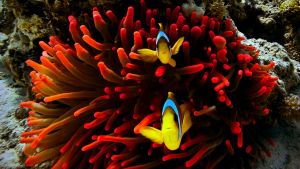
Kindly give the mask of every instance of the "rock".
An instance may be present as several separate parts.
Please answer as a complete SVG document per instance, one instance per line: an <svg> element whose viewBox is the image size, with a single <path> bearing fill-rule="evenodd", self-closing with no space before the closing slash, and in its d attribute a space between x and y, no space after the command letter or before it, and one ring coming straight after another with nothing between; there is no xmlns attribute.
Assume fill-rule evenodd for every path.
<svg viewBox="0 0 300 169"><path fill-rule="evenodd" d="M8 40L8 36L5 34L1 32L0 33L0 49L1 49L5 48L5 44L7 43L4 43ZM3 51L0 51L0 55L2 52Z"/></svg>
<svg viewBox="0 0 300 169"><path fill-rule="evenodd" d="M18 159L18 155L13 149L9 149L7 150L1 154L0 155L0 166L1 166L0 168L11 169L15 169L20 167L20 165L17 160Z"/></svg>
<svg viewBox="0 0 300 169"><path fill-rule="evenodd" d="M258 17L258 18L261 24L265 25L266 28L270 29L275 26L276 22L273 18L269 17L265 18L267 17L263 17L262 16Z"/></svg>
<svg viewBox="0 0 300 169"><path fill-rule="evenodd" d="M265 158L264 161L261 161L257 163L253 163L252 169L298 169L300 166L299 155L300 157L300 144L299 146L300 138L300 123L293 122L287 121L285 121L280 124L278 124L272 128L269 132L271 132L271 134L275 143L275 147L271 148L272 152L272 156L268 158Z"/></svg>
<svg viewBox="0 0 300 169"><path fill-rule="evenodd" d="M19 41L21 40L23 44L28 44L28 49L32 49L33 47L33 42L34 40L42 38L48 35L48 31L46 27L47 26L44 22L42 18L35 14L34 14L29 17L20 17L16 19L17 23L16 28L17 26L17 31L14 35L18 34L19 35L18 37Z"/></svg>
<svg viewBox="0 0 300 169"><path fill-rule="evenodd" d="M0 33L0 43L2 43L8 39L8 36L5 34L1 32Z"/></svg>
<svg viewBox="0 0 300 169"><path fill-rule="evenodd" d="M14 113L15 118L18 119L23 119L28 117L28 110L25 109L20 107L19 109L18 107Z"/></svg>
<svg viewBox="0 0 300 169"><path fill-rule="evenodd" d="M23 93L22 88L18 88L12 87L13 82L10 79L11 77L7 75L9 73L3 69L3 65L0 63L0 70L1 74L0 83L0 111L1 109L0 118L0 168L11 169L22 168L24 165L20 158L22 155L23 144L19 144L19 136L25 129L25 119L18 120L14 116L13 112L17 109L20 102L25 99L24 95L19 95L19 93Z"/></svg>

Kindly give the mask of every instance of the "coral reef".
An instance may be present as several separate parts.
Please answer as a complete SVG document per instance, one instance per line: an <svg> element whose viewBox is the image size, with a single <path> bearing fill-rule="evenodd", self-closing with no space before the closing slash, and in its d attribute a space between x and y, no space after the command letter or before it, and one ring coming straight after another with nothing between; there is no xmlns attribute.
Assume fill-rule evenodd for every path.
<svg viewBox="0 0 300 169"><path fill-rule="evenodd" d="M293 0L287 0L283 2L282 2L280 6L280 13L283 18L283 21L285 25L285 38L286 42L285 46L289 49L289 51L291 54L292 58L296 59L296 60L300 61L300 27L300 23L299 25L300 19L300 5L299 1Z"/></svg>
<svg viewBox="0 0 300 169"><path fill-rule="evenodd" d="M188 0L188 2L187 3L183 3L182 8L183 14L187 17L189 17L192 13L194 10L196 13L196 15L199 19L199 17L204 15L205 11L205 7L203 2L201 5L202 6L197 6L194 1L195 0Z"/></svg>
<svg viewBox="0 0 300 169"><path fill-rule="evenodd" d="M209 3L207 3L207 11L206 15L222 18L226 17L228 16L227 5L225 5L225 3L221 0L214 0L213 2Z"/></svg>
<svg viewBox="0 0 300 169"><path fill-rule="evenodd" d="M296 14L299 9L300 11L300 5L299 1L295 0L285 0L285 1L281 3L280 8L281 11L285 11L285 12L289 10L291 10L290 13L291 11L290 15L291 15L295 14L292 12L296 12ZM296 17L297 19L297 15L295 15Z"/></svg>
<svg viewBox="0 0 300 169"><path fill-rule="evenodd" d="M295 120L299 121L300 119L300 100L299 96L291 94L285 97L283 102L281 106L279 107L280 115L287 119L291 120Z"/></svg>
<svg viewBox="0 0 300 169"><path fill-rule="evenodd" d="M229 14L235 22L240 31L244 32L248 37L255 38L260 38L280 43L284 41L282 32L284 32L284 28L281 20L279 7L276 1L260 0L249 1L245 0L247 1L243 1L236 3L232 3L232 1L228 1L228 8Z"/></svg>
<svg viewBox="0 0 300 169"><path fill-rule="evenodd" d="M22 19L21 18L17 20L17 27L20 31L21 37L20 35L20 40L24 42L29 42L29 46L28 44L29 49L32 49L33 47L33 40L41 38L45 36L48 32L45 28L44 30L44 25L43 20L39 17L37 15L33 14L30 18ZM35 24L32 24L33 23Z"/></svg>
<svg viewBox="0 0 300 169"><path fill-rule="evenodd" d="M239 29L241 31L251 38L262 38L268 41L277 42L285 46L285 47L289 53L290 58L300 61L300 45L299 41L300 37L299 30L299 6L297 6L299 2L296 0L280 0L272 1L262 0L264 1L259 0L235 2L236 1L225 1L228 5L228 10L230 15L235 22ZM261 29L256 29L259 27Z"/></svg>
<svg viewBox="0 0 300 169"><path fill-rule="evenodd" d="M24 61L31 57L35 57L40 53L40 49L35 45L35 41L44 37L48 36L49 30L40 15L39 10L35 10L36 13L28 13L28 11L23 9L21 4L16 1L1 1L0 20L0 33L8 37L0 43L0 60L6 67L12 75L14 80L18 85L23 86L28 86L30 82L25 80L30 79L24 74Z"/></svg>
<svg viewBox="0 0 300 169"><path fill-rule="evenodd" d="M30 108L28 123L32 130L23 133L21 142L26 144L24 152L28 157L26 161L26 166L33 166L48 160L54 160L53 168L67 168L87 166L110 168L122 167L135 168L150 168L167 164L176 166L215 168L225 158L237 158L242 155L253 160L270 154L269 150L252 135L260 130L260 123L271 112L266 106L266 101L276 85L277 77L270 76L269 71L275 66L274 62L260 64L258 58L259 52L255 47L243 44L244 37L239 36L230 19L204 16L197 18L197 14L194 10L189 17L183 17L180 6L162 11L146 8L145 2L141 0L140 10L129 7L125 17L118 17L110 10L93 9L93 21L88 15L84 14L85 25L80 26L74 16L69 16L69 30L75 43L71 45L64 43L55 36L51 36L48 43L41 41L40 45L44 50L40 58L41 64L30 59L25 62L35 70L30 73L33 84L32 90L35 94L35 100L21 103L21 107ZM148 125L160 129L161 109L169 91L174 93L178 104L187 104L192 117L192 126L186 133L182 139L180 149L173 151L164 148L164 145L153 143L139 134L142 128ZM150 54L145 56L139 51L143 48L157 50L161 41L155 42L159 30L157 21L161 22L172 47L178 39L185 37L181 48L172 49L173 61L170 65ZM247 161L242 161L239 165L247 166Z"/></svg>

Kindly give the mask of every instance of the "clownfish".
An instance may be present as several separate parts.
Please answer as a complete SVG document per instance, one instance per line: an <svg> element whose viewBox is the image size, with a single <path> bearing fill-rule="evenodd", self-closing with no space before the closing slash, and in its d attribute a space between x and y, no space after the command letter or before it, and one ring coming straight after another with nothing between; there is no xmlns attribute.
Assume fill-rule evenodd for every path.
<svg viewBox="0 0 300 169"><path fill-rule="evenodd" d="M140 49L136 51L140 54L141 58L145 58L141 60L143 60L147 62L154 62L158 59L164 64L169 64L173 67L177 66L176 65L176 61L173 59L171 57L179 52L180 47L182 44L184 40L184 37L179 38L175 44L174 44L172 48L170 45L170 41L168 37L164 31L161 23L159 23L160 29L160 30L156 38L156 51L149 49Z"/></svg>
<svg viewBox="0 0 300 169"><path fill-rule="evenodd" d="M161 130L148 126L143 127L140 129L140 133L145 137L149 139L153 142L158 144L162 144L164 143L166 147L170 150L177 150L179 147L183 136L188 130L191 127L192 123L190 116L190 110L189 112L190 106L187 104L181 104L179 107L172 92L168 92L168 97L165 102L162 109L162 118Z"/></svg>

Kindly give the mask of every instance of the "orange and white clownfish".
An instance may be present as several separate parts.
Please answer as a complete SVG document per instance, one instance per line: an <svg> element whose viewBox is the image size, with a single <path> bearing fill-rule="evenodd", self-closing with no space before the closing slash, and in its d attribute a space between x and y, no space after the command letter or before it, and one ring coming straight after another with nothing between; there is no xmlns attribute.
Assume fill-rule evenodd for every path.
<svg viewBox="0 0 300 169"><path fill-rule="evenodd" d="M173 59L171 57L179 52L180 47L182 44L184 40L184 37L180 37L177 41L173 46L173 47L170 46L170 42L168 37L164 31L163 30L161 22L160 24L159 22L160 30L156 38L156 51L149 49L145 49L147 48L137 50L138 53L143 61L152 63L156 61L158 59L164 64L169 64L173 67L177 66L176 65L176 61Z"/></svg>
<svg viewBox="0 0 300 169"><path fill-rule="evenodd" d="M190 106L186 103L179 106L178 105L172 92L168 92L168 97L165 102L162 111L162 119L161 130L149 126L145 126L140 129L140 134L149 139L153 142L158 144L162 144L164 143L166 147L170 150L177 150L179 147L183 136L188 130L191 127L192 123L190 115Z"/></svg>

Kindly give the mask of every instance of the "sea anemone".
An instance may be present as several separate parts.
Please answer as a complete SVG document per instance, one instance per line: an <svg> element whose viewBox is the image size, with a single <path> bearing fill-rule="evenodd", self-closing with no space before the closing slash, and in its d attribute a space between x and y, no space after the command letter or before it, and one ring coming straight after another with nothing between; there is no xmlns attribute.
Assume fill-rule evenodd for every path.
<svg viewBox="0 0 300 169"><path fill-rule="evenodd" d="M93 8L93 19L84 14L85 25L79 25L75 17L69 16L69 30L74 41L74 45L64 43L55 36L51 36L48 43L41 41L40 46L44 50L39 63L32 60L27 60L26 64L34 69L30 74L33 85L32 90L35 94L35 100L22 102L20 106L31 109L28 120L29 131L22 133L20 142L25 144L24 152L27 157L26 166L32 166L47 161L53 161L53 168L122 168L141 169L157 167L163 165L214 168L227 156L238 154L254 159L268 151L264 146L256 143L255 131L258 121L268 116L270 111L266 106L266 101L276 85L277 78L269 75L269 70L274 67L273 61L267 65L260 64L258 57L259 53L254 47L243 44L244 37L238 36L237 31L233 25L231 19L203 16L198 18L195 11L188 17L184 17L179 6L173 9L169 8L164 11L146 8L145 2L141 0L139 12L132 7L128 7L126 17L118 18L111 10L103 11ZM192 125L182 138L180 148L174 151L170 151L162 144L153 143L140 134L140 129L146 126L150 126L159 129L161 124L162 107L168 96L168 92L174 93L178 104L190 104L188 109L191 114ZM143 48L156 50L156 38L159 31L158 21L163 24L164 31L169 38L171 47L180 37L184 37L184 41L177 54L171 57L177 62L175 67L141 55L138 50Z"/></svg>

